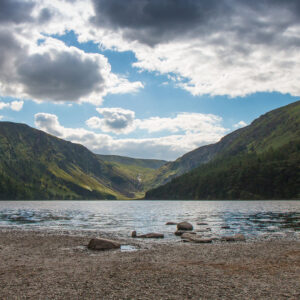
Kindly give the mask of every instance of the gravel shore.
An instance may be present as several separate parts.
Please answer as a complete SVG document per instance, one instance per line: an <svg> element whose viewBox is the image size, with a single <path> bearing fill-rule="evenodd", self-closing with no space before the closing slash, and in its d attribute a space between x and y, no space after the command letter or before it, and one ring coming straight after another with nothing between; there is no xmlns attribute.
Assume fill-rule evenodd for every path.
<svg viewBox="0 0 300 300"><path fill-rule="evenodd" d="M129 251L113 250L101 252L87 250L86 246L94 234L89 234L77 236L50 233L9 230L1 230L0 235L0 299L300 299L300 241L291 241L283 240L229 243L198 244L182 243L166 243L162 241L148 242L134 239L120 240L122 244L134 246L138 251Z"/></svg>

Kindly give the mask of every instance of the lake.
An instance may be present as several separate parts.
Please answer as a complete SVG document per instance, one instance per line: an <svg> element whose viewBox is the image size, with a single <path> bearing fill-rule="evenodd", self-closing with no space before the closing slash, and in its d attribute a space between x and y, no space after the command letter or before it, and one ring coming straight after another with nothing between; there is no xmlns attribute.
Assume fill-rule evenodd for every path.
<svg viewBox="0 0 300 300"><path fill-rule="evenodd" d="M133 229L139 233L158 232L165 233L167 240L180 239L174 236L175 226L166 226L165 223L169 221L179 222L184 220L192 223L196 230L201 231L204 236L210 236L231 235L237 233L244 233L248 239L267 238L285 238L300 239L300 201L0 201L0 228L17 228L27 230L52 230L71 233L90 231L99 233L105 232L115 236L128 237ZM206 223L206 225L195 225L198 223Z"/></svg>

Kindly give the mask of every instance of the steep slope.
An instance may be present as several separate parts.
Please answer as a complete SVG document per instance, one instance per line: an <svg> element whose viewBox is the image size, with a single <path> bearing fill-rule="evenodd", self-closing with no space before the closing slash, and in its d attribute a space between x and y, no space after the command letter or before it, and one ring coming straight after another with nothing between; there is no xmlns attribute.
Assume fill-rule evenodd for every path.
<svg viewBox="0 0 300 300"><path fill-rule="evenodd" d="M121 172L112 164L102 160L83 146L62 140L35 129L23 124L19 124L8 122L0 122L0 199L116 199L133 198L141 194L140 182L136 179L127 176Z"/></svg>
<svg viewBox="0 0 300 300"><path fill-rule="evenodd" d="M156 187L164 184L176 177L188 172L201 165L209 162L221 155L234 155L240 153L249 153L254 152L261 153L272 147L276 149L284 145L290 141L296 140L300 135L299 119L300 113L300 101L291 104L266 113L254 121L250 125L235 131L225 136L217 143L198 148L184 155L173 162L169 162L156 171L156 174L152 182L152 187Z"/></svg>
<svg viewBox="0 0 300 300"><path fill-rule="evenodd" d="M181 170L193 166L191 161L196 160L193 164L199 167L174 179L170 182L146 193L146 199L300 199L300 101L294 103L267 113L256 120L249 126L238 130L226 136L218 143L200 148L184 156L175 162ZM201 158L200 167L197 159Z"/></svg>
<svg viewBox="0 0 300 300"><path fill-rule="evenodd" d="M163 160L147 159L137 159L133 158L114 155L96 155L103 161L104 161L113 167L114 170L124 177L129 179L134 182L136 182L136 187L138 191L135 192L135 198L142 198L144 195L146 190L150 188L155 174L155 170L156 170L168 162Z"/></svg>

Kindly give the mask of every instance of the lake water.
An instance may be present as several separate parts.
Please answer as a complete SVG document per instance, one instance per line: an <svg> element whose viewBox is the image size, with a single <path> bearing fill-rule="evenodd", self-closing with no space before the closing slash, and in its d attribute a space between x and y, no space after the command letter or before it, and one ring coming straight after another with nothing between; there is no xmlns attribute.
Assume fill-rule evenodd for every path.
<svg viewBox="0 0 300 300"><path fill-rule="evenodd" d="M132 230L137 230L138 234L152 232L164 233L167 240L180 238L173 236L177 226L166 226L165 222L172 221L176 222L185 221L191 222L196 230L200 230L204 236L214 236L231 235L237 233L244 233L248 239L257 238L285 238L300 239L300 201L0 201L0 228L18 228L26 230L53 230L72 233L87 231L91 231L99 233L105 232L114 236L129 237ZM208 225L195 225L201 222Z"/></svg>

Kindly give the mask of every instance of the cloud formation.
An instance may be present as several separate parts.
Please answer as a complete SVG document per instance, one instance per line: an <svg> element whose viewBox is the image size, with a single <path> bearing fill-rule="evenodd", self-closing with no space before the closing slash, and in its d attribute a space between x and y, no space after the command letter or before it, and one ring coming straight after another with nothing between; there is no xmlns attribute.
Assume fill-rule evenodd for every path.
<svg viewBox="0 0 300 300"><path fill-rule="evenodd" d="M237 123L233 125L233 128L237 129L240 128L247 126L248 124L242 120Z"/></svg>
<svg viewBox="0 0 300 300"><path fill-rule="evenodd" d="M20 111L23 107L24 102L22 101L13 101L11 102L0 102L0 110L5 109L3 108L7 108L15 111Z"/></svg>
<svg viewBox="0 0 300 300"><path fill-rule="evenodd" d="M244 96L256 92L272 92L289 93L295 96L300 94L299 75L300 67L299 63L300 55L300 5L298 0L283 1L271 0L258 1L238 0L205 0L201 1L185 0L131 0L127 1L117 0L94 0L94 15L90 19L90 24L98 29L95 33L95 40L99 39L104 45L122 50L130 50L134 51L138 60L134 66L142 70L157 72L164 74L173 73L177 75L176 85L195 95L207 94L212 95Z"/></svg>
<svg viewBox="0 0 300 300"><path fill-rule="evenodd" d="M114 138L106 134L95 133L92 131L79 128L66 128L61 125L56 115L45 113L39 113L35 115L35 123L36 127L51 134L70 141L84 145L95 153L106 154L114 154L144 158L152 158L173 160L181 155L198 147L204 145L218 141L224 134L226 130L217 124L215 131L208 130L204 131L199 130L198 132L188 131L181 134L172 135L156 138L148 138L144 139L132 138L124 138L122 139Z"/></svg>
<svg viewBox="0 0 300 300"><path fill-rule="evenodd" d="M135 129L134 122L135 114L133 111L120 108L99 108L95 109L104 117L103 118L93 117L87 120L86 123L89 127L94 129L98 128L105 132L112 132L118 134L125 133L129 133Z"/></svg>
<svg viewBox="0 0 300 300"><path fill-rule="evenodd" d="M70 3L63 1L34 1L2 0L0 6L0 95L40 101L61 101L88 102L99 105L107 94L133 93L144 87L140 81L131 82L124 76L112 73L110 64L104 55L92 53L87 53L75 47L69 47L57 39L49 36L53 34L63 34L64 31L78 25L78 19L83 25L84 13L80 19L80 1ZM67 23L72 27L68 28ZM74 4L74 9L70 9Z"/></svg>

